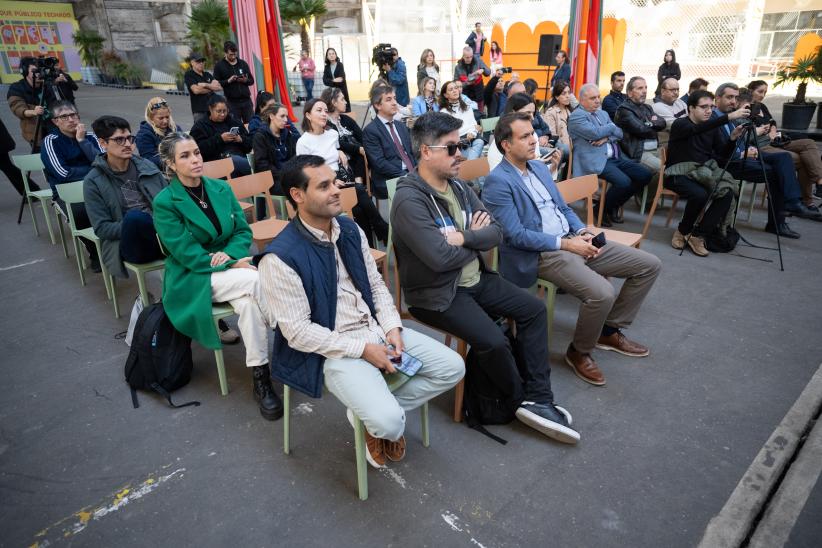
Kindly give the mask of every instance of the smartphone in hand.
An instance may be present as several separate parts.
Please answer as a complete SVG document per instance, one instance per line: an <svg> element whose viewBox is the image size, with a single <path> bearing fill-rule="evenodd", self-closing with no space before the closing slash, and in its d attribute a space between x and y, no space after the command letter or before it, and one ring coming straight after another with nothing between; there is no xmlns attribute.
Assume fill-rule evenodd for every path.
<svg viewBox="0 0 822 548"><path fill-rule="evenodd" d="M606 241L605 232L601 232L591 240L591 244L595 247L599 249L605 246L607 242Z"/></svg>
<svg viewBox="0 0 822 548"><path fill-rule="evenodd" d="M229 132L234 135L239 135L239 127L237 126L235 126L230 128Z"/></svg>

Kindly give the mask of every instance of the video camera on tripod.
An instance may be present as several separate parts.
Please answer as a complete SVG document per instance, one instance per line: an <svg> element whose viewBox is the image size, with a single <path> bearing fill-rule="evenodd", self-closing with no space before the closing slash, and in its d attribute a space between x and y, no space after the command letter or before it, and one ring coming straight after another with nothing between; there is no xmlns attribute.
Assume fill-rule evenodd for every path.
<svg viewBox="0 0 822 548"><path fill-rule="evenodd" d="M381 77L385 78L385 74L383 70L384 65L394 65L393 46L389 43L381 43L374 47L372 54L372 62L378 69Z"/></svg>
<svg viewBox="0 0 822 548"><path fill-rule="evenodd" d="M43 57L36 59L36 68L33 74L35 78L44 82L51 83L60 75L61 71L59 68L59 60L54 57Z"/></svg>
<svg viewBox="0 0 822 548"><path fill-rule="evenodd" d="M751 103L748 107L751 113L744 120L740 125L740 127L748 128L756 126L756 119L761 117L761 103Z"/></svg>

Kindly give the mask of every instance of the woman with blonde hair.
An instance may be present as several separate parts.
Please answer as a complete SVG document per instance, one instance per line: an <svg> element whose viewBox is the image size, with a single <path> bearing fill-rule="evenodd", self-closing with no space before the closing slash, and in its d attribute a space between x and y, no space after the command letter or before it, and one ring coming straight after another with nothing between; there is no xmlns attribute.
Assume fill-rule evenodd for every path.
<svg viewBox="0 0 822 548"><path fill-rule="evenodd" d="M158 148L162 139L169 134L176 131L182 131L181 127L175 124L171 115L171 108L163 97L152 97L146 107L144 116L145 120L140 123L140 127L135 137L135 143L141 157L152 162L162 171L164 167L158 153Z"/></svg>
<svg viewBox="0 0 822 548"><path fill-rule="evenodd" d="M268 337L269 321L262 308L258 274L249 254L252 234L241 208L230 187L222 181L203 176L203 159L196 141L188 134L173 131L161 141L159 152L165 166L172 176L169 185L154 198L154 226L166 252L162 302L166 315L176 329L209 349L221 349L221 339L212 319L212 302L227 302L239 316L238 326L246 348L245 365L252 370L254 396L264 419L275 420L283 415L283 404L271 385L269 366Z"/></svg>
<svg viewBox="0 0 822 548"><path fill-rule="evenodd" d="M435 60L435 56L433 50L429 48L425 48L421 54L420 63L417 68L417 81L419 86L424 78L429 77L435 79L435 89L439 89L440 81L439 67Z"/></svg>

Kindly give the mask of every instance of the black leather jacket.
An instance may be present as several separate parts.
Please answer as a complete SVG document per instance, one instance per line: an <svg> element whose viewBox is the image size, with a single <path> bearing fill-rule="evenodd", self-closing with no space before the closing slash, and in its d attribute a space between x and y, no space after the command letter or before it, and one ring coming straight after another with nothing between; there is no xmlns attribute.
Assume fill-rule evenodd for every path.
<svg viewBox="0 0 822 548"><path fill-rule="evenodd" d="M620 143L621 150L632 160L640 161L643 153L643 144L645 140L657 140L657 132L665 129L666 123L664 119L656 115L650 105L644 104L637 104L627 98L617 109L614 118L615 124L623 130L624 135Z"/></svg>

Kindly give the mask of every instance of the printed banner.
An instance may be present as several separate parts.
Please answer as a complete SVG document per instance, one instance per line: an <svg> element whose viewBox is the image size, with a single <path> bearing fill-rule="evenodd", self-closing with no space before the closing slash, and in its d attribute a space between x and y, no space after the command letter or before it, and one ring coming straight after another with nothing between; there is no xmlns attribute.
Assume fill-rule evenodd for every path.
<svg viewBox="0 0 822 548"><path fill-rule="evenodd" d="M72 35L78 28L74 15L72 5L67 3L55 3L0 1L0 82L5 83L14 83L22 78L19 71L20 59L27 56L42 57L56 57L59 61L59 66L76 80L80 80L81 59L73 42Z"/></svg>

